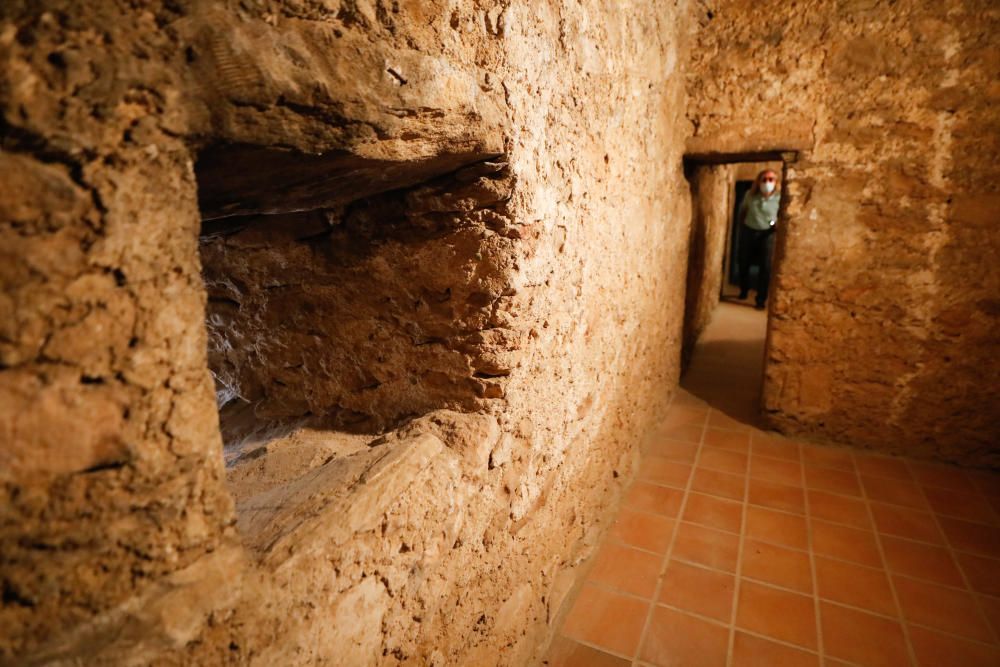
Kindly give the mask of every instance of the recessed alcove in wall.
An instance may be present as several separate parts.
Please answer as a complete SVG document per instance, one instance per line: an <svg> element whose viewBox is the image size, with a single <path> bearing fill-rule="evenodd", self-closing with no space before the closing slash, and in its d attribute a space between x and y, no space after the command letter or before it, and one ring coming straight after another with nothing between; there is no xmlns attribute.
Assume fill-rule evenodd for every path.
<svg viewBox="0 0 1000 667"><path fill-rule="evenodd" d="M224 450L237 507L245 496L288 481L299 472L365 450L376 436L437 408L472 412L503 393L505 369L485 331L496 325L495 303L506 293L508 258L516 234L504 210L513 184L503 156L471 153L411 161L372 160L349 154L311 156L285 151L226 146L204 150L196 167L203 218L200 249L206 292L209 366L215 380ZM282 449L285 472L263 462L276 449Z"/></svg>

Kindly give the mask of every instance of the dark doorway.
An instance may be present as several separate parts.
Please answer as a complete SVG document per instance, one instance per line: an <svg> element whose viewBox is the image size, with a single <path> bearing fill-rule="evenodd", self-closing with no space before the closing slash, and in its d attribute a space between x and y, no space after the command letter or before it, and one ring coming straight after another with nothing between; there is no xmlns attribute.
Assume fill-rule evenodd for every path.
<svg viewBox="0 0 1000 667"><path fill-rule="evenodd" d="M691 187L692 213L682 351L682 387L726 414L745 423L757 423L760 418L760 401L765 375L768 322L768 306L772 302L764 288L765 302L756 301L762 290L757 283L762 271L751 259L749 267L742 267L739 260L759 256L761 252L741 253L741 248L747 251L755 233L739 221L740 205L752 187L755 177L765 170L780 174L778 185L781 197L775 234L768 238L770 255L787 222L785 215L787 196L784 191L787 162L795 160L795 154L777 153L766 155L754 154L742 160L737 156L689 156L685 164L685 174ZM740 273L746 268L750 270L749 290L755 298L740 298ZM771 261L780 263L780 254Z"/></svg>

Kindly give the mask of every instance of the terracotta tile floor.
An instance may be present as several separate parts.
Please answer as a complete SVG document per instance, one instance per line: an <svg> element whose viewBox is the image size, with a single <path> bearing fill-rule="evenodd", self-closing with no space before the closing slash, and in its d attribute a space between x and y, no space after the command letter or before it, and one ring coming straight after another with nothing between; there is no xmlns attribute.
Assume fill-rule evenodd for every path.
<svg viewBox="0 0 1000 667"><path fill-rule="evenodd" d="M1000 666L1000 476L843 448L818 446L763 432L753 426L755 390L759 385L764 315L739 305L723 304L702 341L668 414L643 456L638 478L625 497L616 523L608 534L545 662L554 667L653 665L667 667L842 665L957 667ZM732 390L752 387L748 397Z"/></svg>

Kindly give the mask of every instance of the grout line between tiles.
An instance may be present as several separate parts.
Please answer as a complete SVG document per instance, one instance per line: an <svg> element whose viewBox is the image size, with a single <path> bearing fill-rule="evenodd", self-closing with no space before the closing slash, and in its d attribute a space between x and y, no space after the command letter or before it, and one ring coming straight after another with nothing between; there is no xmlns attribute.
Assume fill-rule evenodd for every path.
<svg viewBox="0 0 1000 667"><path fill-rule="evenodd" d="M752 438L748 438L747 467L744 473L744 486L741 510L741 525L737 551L737 561L735 566L734 587L732 596L727 653L727 667L733 667L735 658L734 654L737 614L739 606L742 575L742 568L746 530L747 530L747 505L749 497L750 471L753 444Z"/></svg>
<svg viewBox="0 0 1000 667"><path fill-rule="evenodd" d="M804 519L812 519L821 523L833 525L861 532L882 533L884 537L928 546L953 549L957 553L966 554L989 560L1000 561L1000 559L980 553L955 548L950 546L947 542L941 543L927 541L881 531L876 527L860 528L852 524L834 521L819 517L811 517L807 515L758 504L747 503L748 507L765 510ZM759 538L753 538L758 541L802 552L807 550ZM623 506L631 511L642 512L664 518L682 520L678 517L673 517L627 506ZM732 535L739 535L735 532L689 521L682 521L686 523L696 525ZM873 567L861 563L823 554L824 557L851 563L855 563L867 567ZM721 499L737 502L731 498L724 496L712 496ZM865 503L864 499L854 498L860 502ZM665 487L682 491L676 487ZM703 493L698 490L694 493Z"/></svg>
<svg viewBox="0 0 1000 667"><path fill-rule="evenodd" d="M903 635L910 664L915 666L919 665L911 639L909 627L904 617L898 592L893 578L890 573L882 542L881 536L877 530L873 532L877 549L880 557L896 610ZM866 487L862 485L866 508L873 525L876 525L870 499ZM852 454L852 458L856 455Z"/></svg>
<svg viewBox="0 0 1000 667"><path fill-rule="evenodd" d="M813 546L812 516L808 490L804 494L804 499L806 518L806 527L809 563L812 587L812 591L817 639L817 648L821 666L825 663L825 642L822 627L822 622L816 561L816 557ZM801 472L802 483L804 488L806 483L805 474L805 465L801 465Z"/></svg>
<svg viewBox="0 0 1000 667"><path fill-rule="evenodd" d="M921 623L913 622L907 622L909 626L918 628L953 639L963 642L974 644L985 647L996 649L998 645L996 641L990 642L966 636L960 635L935 627Z"/></svg>
<svg viewBox="0 0 1000 667"><path fill-rule="evenodd" d="M729 627L724 621L672 604L630 593L601 582L587 581L586 585L643 603L667 608L708 621L720 627ZM894 622L904 622L901 617L823 597L815 593L811 596L817 599L817 604L824 603ZM950 638L986 646L995 646L996 642L989 642L958 634L948 630L916 622L907 622L910 626L928 630ZM752 577L741 577L758 585L796 595L810 597L808 593ZM751 630L739 627L734 630L817 654L819 650L814 650ZM679 559L673 559L677 562L708 571L732 575L733 573ZM593 646L607 652L614 652L593 643ZM847 662L840 658L835 658L842 662ZM570 637L575 641L586 642Z"/></svg>
<svg viewBox="0 0 1000 667"><path fill-rule="evenodd" d="M672 554L679 530L680 519L685 509L690 489L693 483L694 475L694 467L700 457L703 445L711 408L705 414L701 438L697 446L694 459L682 497L670 542L661 562L660 569L650 605L640 635L635 654L632 658L633 667L637 667L652 621L652 617L662 588L666 570Z"/></svg>
<svg viewBox="0 0 1000 667"><path fill-rule="evenodd" d="M629 548L662 558L652 599L627 593L610 586L592 582L588 584L640 601L648 605L635 655L630 658L607 648L573 638L576 642L607 654L629 660L634 667L652 665L639 657L651 631L653 614L659 605L712 623L720 627L727 627L724 622L669 604L658 602L664 583L665 571L672 560L675 544L683 523L739 537L727 652L728 664L733 662L740 583L745 578L769 587L801 595L802 591L787 588L740 574L743 562L748 510L750 506L806 519L808 551L811 572L818 641L818 652L758 633L740 629L743 633L820 656L821 663L826 657L820 612L820 601L900 623L907 649L908 659L915 664L916 658L909 627L922 628L956 640L983 646L995 646L999 634L986 617L982 600L1000 598L991 594L974 591L968 577L958 561L957 554L969 554L992 560L999 560L989 555L953 547L942 527L942 519L953 519L984 526L994 526L992 523L940 512L929 503L929 493L937 489L960 495L973 495L989 502L978 479L972 479L973 490L971 494L934 484L927 484L916 477L912 461L901 456L911 479L865 473L867 477L909 482L919 488L920 499L927 504L921 508L872 499L864 485L859 484L860 496L806 485L806 466L850 473L858 480L862 478L857 460L863 454L849 451L851 470L804 461L804 444L791 442L787 443L797 449L805 503L805 514L749 503L749 487L751 480L761 479L751 474L753 462L757 458L788 463L797 462L791 459L756 453L753 447L756 431L750 430L749 444L746 450L747 467L744 473L744 488L740 534L715 527L681 520L691 494L696 492L693 487L696 470L701 469L733 475L731 471L700 465L702 451L714 450L726 451L726 448L714 448L704 442L708 431L719 427L709 424L714 408L708 408L701 420L701 435L698 442L674 440L695 448L693 460L684 461L661 457L689 467L686 483L683 488L649 480L643 482L676 490L682 492L682 499L675 517L629 507L630 511L672 520L673 528L667 549L663 554L631 545L609 535L605 538ZM958 568L965 588L958 587L908 575L896 575L971 594L981 621L985 620L994 640L992 644L919 623L908 623L903 615L900 598L894 582L894 573L890 571L883 542L887 538L938 548L944 548ZM879 568L836 557L823 556L832 560L886 573L897 612L896 617L820 597L816 564L818 556L813 550L813 520L873 534L883 567ZM941 543L925 541L882 531L873 518L876 505L929 515L943 539ZM814 517L809 500L809 491L816 491L863 503L869 523L868 527L859 529L856 525ZM734 573L699 563L676 559L697 568L733 575ZM796 552L804 550L764 539L759 541ZM769 483L798 488L793 484L763 479ZM711 496L733 501L732 497L701 491ZM993 517L1000 514L990 503Z"/></svg>
<svg viewBox="0 0 1000 667"><path fill-rule="evenodd" d="M625 506L624 501L620 500L616 516L612 520L610 524L601 536L601 541L596 547L588 559L590 563L585 570L587 576L580 579L572 586L574 600L573 605L584 585L594 585L587 580L589 573L593 566L593 562L602 543L609 538L620 513ZM552 642L561 634L566 621L566 615L573 609L566 609L560 615L559 626L552 626L548 643L543 654L543 661L547 662L547 657L552 647ZM678 394L679 386L671 395L664 410L664 415L668 414L671 409L675 405ZM638 474L636 474L631 483L622 490L622 495L618 497L623 500L626 493L638 480ZM639 461L641 466L642 458L645 454L645 443L640 443L638 450ZM583 642L575 638L568 637L572 640L590 647L607 652L604 648L600 648L587 642ZM626 659L618 653L610 652L614 655Z"/></svg>
<svg viewBox="0 0 1000 667"><path fill-rule="evenodd" d="M743 628L733 628L734 632L738 632L781 645L792 648L814 655L819 655L817 650L800 645L756 631ZM727 624L714 618L673 605L663 603L657 605L703 620L719 627L726 628Z"/></svg>
<svg viewBox="0 0 1000 667"><path fill-rule="evenodd" d="M624 654L598 644L568 636L566 636L567 639L587 647L598 651L624 660L631 661L631 658Z"/></svg>
<svg viewBox="0 0 1000 667"><path fill-rule="evenodd" d="M970 581L955 552L948 537L944 532L939 518L935 512L932 512L932 518L937 528L945 538L945 547L952 562L959 572L965 587L966 592L973 598L973 603L979 616L991 633L995 643L1000 639L1000 634L990 621L988 616L977 593L973 588ZM925 499L929 501L924 489L921 485L920 490Z"/></svg>
<svg viewBox="0 0 1000 667"><path fill-rule="evenodd" d="M628 543L613 535L607 535L607 541L614 544L647 554L657 556L661 556L666 552L661 552L644 548ZM663 515L654 515L659 517L663 517Z"/></svg>
<svg viewBox="0 0 1000 667"><path fill-rule="evenodd" d="M788 488L801 489L805 492L819 492L850 500L859 501L866 500L891 507L926 514L933 514L947 518L989 527L1000 527L1000 518L996 521L984 521L955 514L951 514L934 509L929 503L920 507L883 500L868 498L859 494L853 494L809 484L804 481L801 485L790 484L780 481L751 475L751 479ZM738 476L739 473L700 463L697 467L701 469ZM678 464L696 466L691 460L673 459L665 456L653 454L651 455ZM910 481L920 488L921 494L926 501L925 485L913 480L902 480L890 477L879 477L891 481ZM671 488L679 488L669 484L646 479L642 481L660 486L667 486ZM852 474L860 481L861 475L856 472L832 468L825 469ZM796 513L751 503L749 504L790 514ZM711 449L741 453L734 450L707 446ZM770 460L784 462L793 462L787 459L770 458ZM943 487L932 487L953 493L959 493ZM698 444L687 441L675 441L692 446ZM980 492L975 497L984 499ZM804 470L809 464L800 464ZM865 474L868 478L877 476ZM862 485L859 481L859 492ZM842 523L840 522L830 521L830 523Z"/></svg>

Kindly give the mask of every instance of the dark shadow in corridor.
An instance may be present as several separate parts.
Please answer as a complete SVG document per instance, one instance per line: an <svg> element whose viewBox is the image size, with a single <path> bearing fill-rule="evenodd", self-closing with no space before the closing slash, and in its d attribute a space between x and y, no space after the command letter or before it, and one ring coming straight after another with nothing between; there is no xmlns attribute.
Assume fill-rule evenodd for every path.
<svg viewBox="0 0 1000 667"><path fill-rule="evenodd" d="M766 314L747 306L744 302L723 302L718 306L709 325L703 333L695 347L690 364L680 381L682 387L733 419L751 426L761 427L759 404L763 374Z"/></svg>

